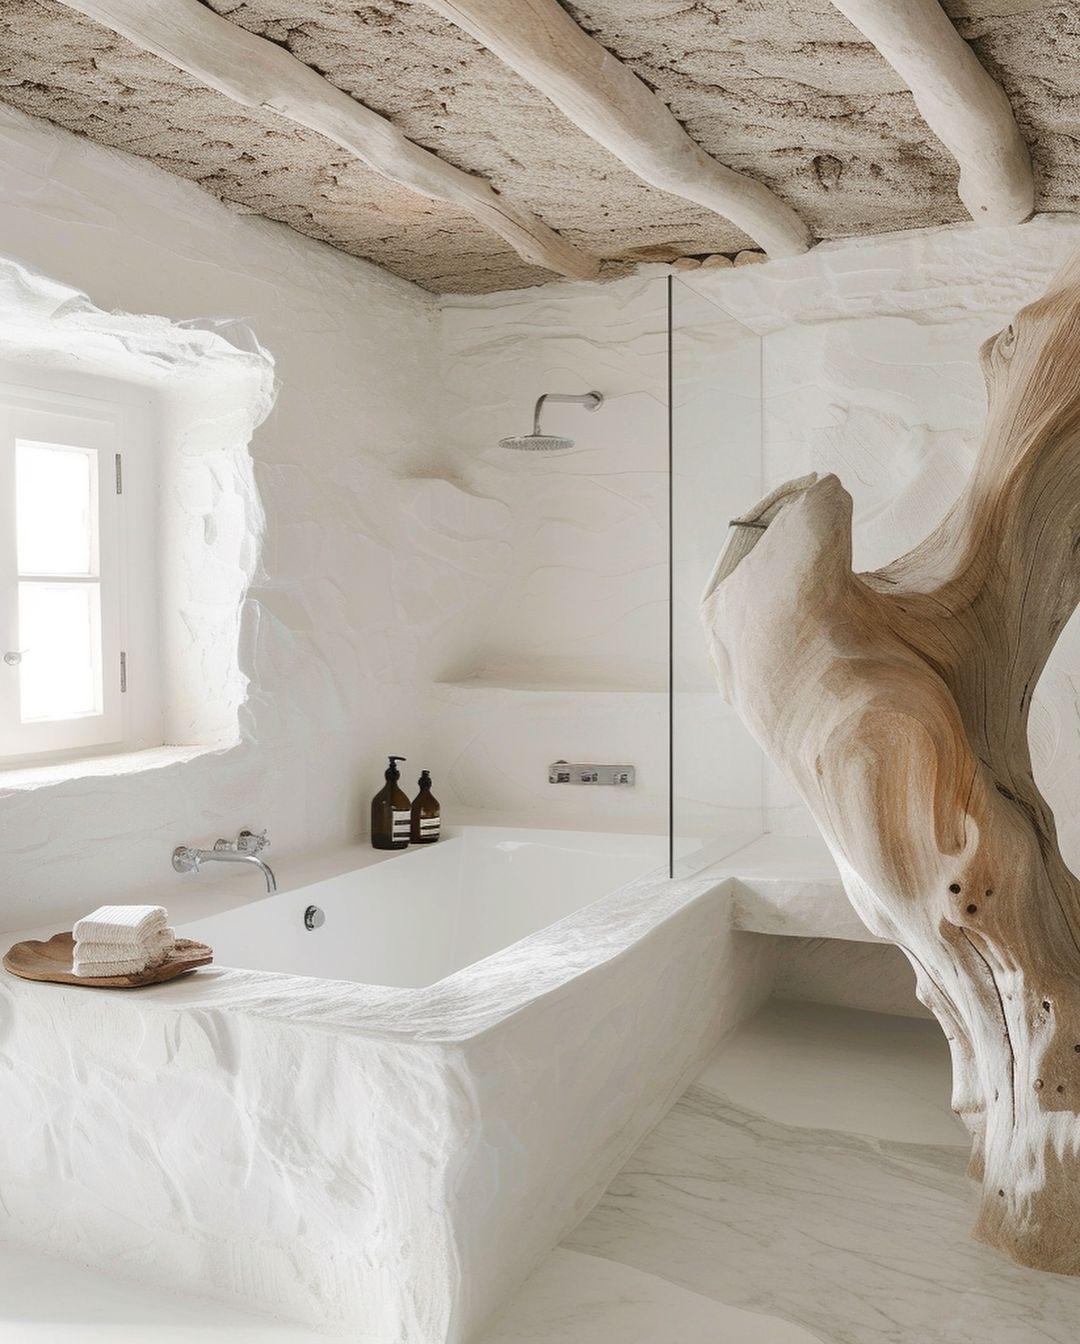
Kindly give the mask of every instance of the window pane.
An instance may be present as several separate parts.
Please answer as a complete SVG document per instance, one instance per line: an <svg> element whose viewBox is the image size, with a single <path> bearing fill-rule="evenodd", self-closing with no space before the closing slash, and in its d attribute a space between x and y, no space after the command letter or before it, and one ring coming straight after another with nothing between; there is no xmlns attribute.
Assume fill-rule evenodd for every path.
<svg viewBox="0 0 1080 1344"><path fill-rule="evenodd" d="M16 500L18 565L20 573L89 575L94 572L96 450L24 441L16 444Z"/></svg>
<svg viewBox="0 0 1080 1344"><path fill-rule="evenodd" d="M20 662L20 701L22 722L62 719L99 713L100 613L100 591L97 583L64 584L60 583L24 582L19 584Z"/></svg>

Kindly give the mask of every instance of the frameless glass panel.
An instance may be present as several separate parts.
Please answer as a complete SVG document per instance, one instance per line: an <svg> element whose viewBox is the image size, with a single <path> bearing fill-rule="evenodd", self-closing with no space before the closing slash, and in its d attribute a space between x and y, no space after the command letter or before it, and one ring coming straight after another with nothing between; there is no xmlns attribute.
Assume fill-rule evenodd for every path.
<svg viewBox="0 0 1080 1344"><path fill-rule="evenodd" d="M95 572L95 537L97 450L21 440L16 443L16 502L18 567L20 574L91 575Z"/></svg>
<svg viewBox="0 0 1080 1344"><path fill-rule="evenodd" d="M723 284L714 276L700 285L673 279L671 295L671 768L674 871L680 875L693 872L752 841L764 830L762 754L733 709L720 698L699 613L701 595L729 533L729 522L763 496L761 338L724 311L715 293Z"/></svg>
<svg viewBox="0 0 1080 1344"><path fill-rule="evenodd" d="M24 582L19 583L20 673L20 710L22 722L59 720L99 713L100 592L98 583Z"/></svg>

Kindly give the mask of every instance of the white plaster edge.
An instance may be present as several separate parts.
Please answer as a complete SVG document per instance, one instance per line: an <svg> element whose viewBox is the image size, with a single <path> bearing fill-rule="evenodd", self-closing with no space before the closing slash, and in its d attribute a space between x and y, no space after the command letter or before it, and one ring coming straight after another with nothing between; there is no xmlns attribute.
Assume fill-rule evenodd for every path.
<svg viewBox="0 0 1080 1344"><path fill-rule="evenodd" d="M237 741L219 745L162 746L83 757L78 759L20 766L0 772L0 798L10 793L29 792L53 785L91 778L126 776L186 763L203 755L229 752L241 744Z"/></svg>

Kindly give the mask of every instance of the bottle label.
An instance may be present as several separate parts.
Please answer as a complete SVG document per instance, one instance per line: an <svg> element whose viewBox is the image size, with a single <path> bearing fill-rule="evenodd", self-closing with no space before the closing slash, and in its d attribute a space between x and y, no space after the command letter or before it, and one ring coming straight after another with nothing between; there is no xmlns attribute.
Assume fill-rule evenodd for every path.
<svg viewBox="0 0 1080 1344"><path fill-rule="evenodd" d="M411 816L409 810L400 810L394 809L392 815L392 840L396 842L409 840Z"/></svg>
<svg viewBox="0 0 1080 1344"><path fill-rule="evenodd" d="M419 820L419 834L422 839L437 839L440 833L441 819L438 817L421 817Z"/></svg>

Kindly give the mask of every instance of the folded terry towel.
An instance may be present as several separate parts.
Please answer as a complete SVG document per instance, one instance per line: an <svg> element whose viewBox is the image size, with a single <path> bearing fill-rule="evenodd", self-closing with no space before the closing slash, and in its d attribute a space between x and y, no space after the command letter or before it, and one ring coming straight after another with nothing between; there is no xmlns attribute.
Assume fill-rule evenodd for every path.
<svg viewBox="0 0 1080 1344"><path fill-rule="evenodd" d="M170 953L175 943L175 930L167 925L140 943L107 942L98 940L80 940L76 942L74 954L76 961L86 964L137 960L141 957L156 956Z"/></svg>
<svg viewBox="0 0 1080 1344"><path fill-rule="evenodd" d="M121 943L128 947L144 944L147 938L165 928L167 924L166 910L159 906L131 905L104 905L76 923L72 932L76 942Z"/></svg>
<svg viewBox="0 0 1080 1344"><path fill-rule="evenodd" d="M168 951L164 951L128 959L121 959L110 962L99 961L91 962L82 961L76 956L73 962L74 975L86 978L97 978L141 974L146 971L160 966L168 958Z"/></svg>

